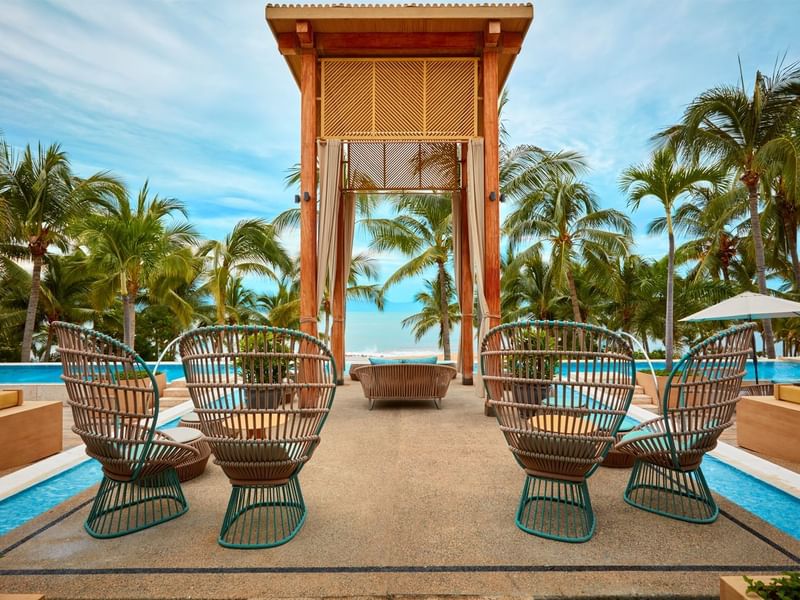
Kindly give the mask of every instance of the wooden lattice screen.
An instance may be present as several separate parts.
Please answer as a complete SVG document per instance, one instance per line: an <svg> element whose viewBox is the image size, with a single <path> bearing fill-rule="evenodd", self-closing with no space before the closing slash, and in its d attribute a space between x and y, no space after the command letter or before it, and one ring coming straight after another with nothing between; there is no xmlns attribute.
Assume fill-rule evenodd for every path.
<svg viewBox="0 0 800 600"><path fill-rule="evenodd" d="M459 173L459 162L456 144L443 142L387 142L360 141L348 143L346 155L346 189L352 191L399 191L424 190L445 191L458 189L460 180Z"/></svg>
<svg viewBox="0 0 800 600"><path fill-rule="evenodd" d="M478 120L478 60L474 58L372 58L366 59L321 59L321 134L323 138L330 137L354 140L444 140L463 139L477 136Z"/></svg>

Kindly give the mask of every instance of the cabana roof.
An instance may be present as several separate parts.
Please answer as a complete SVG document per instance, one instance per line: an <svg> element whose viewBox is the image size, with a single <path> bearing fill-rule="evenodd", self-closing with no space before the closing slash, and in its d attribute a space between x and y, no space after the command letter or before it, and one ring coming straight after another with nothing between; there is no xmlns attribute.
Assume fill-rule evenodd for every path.
<svg viewBox="0 0 800 600"><path fill-rule="evenodd" d="M354 57L435 56L480 56L486 46L496 46L499 50L498 71L500 87L504 84L533 19L533 7L531 3L517 4L411 4L369 5L335 4L325 5L267 4L265 11L267 21L296 81L300 81L300 56L303 46L316 48L318 58ZM310 35L304 44L298 37L296 28L299 21L308 22Z"/></svg>

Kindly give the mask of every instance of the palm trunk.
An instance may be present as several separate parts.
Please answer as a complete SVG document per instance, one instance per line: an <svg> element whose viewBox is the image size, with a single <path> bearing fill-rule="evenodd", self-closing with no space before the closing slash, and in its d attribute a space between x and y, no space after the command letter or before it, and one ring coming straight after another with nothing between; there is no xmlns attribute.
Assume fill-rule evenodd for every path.
<svg viewBox="0 0 800 600"><path fill-rule="evenodd" d="M51 350L52 349L53 337L52 322L53 322L59 319L57 317L53 318L48 318L48 328L46 342L44 351L42 359L45 362L50 362Z"/></svg>
<svg viewBox="0 0 800 600"><path fill-rule="evenodd" d="M135 296L128 293L123 298L123 333L124 343L134 349L135 331Z"/></svg>
<svg viewBox="0 0 800 600"><path fill-rule="evenodd" d="M33 339L33 335L36 323L36 315L38 307L41 283L41 273L43 261L43 255L35 252L32 257L33 265L30 296L28 303L24 328L21 352L21 362L30 362L32 350Z"/></svg>
<svg viewBox="0 0 800 600"><path fill-rule="evenodd" d="M449 308L448 297L446 285L446 276L444 263L438 262L438 276L440 291L440 308L441 320L442 344L444 356L444 360L448 361L451 360L450 333Z"/></svg>
<svg viewBox="0 0 800 600"><path fill-rule="evenodd" d="M800 288L800 259L798 258L797 237L797 225L789 219L785 219L784 222L785 233L792 265L794 277L793 289L796 291Z"/></svg>
<svg viewBox="0 0 800 600"><path fill-rule="evenodd" d="M765 257L758 202L758 178L751 176L745 180L749 194L749 203L754 250L756 263L757 281L760 293L764 294L768 293L766 278ZM771 321L766 318L763 322L763 329L764 345L768 358L775 358L774 336Z"/></svg>
<svg viewBox="0 0 800 600"><path fill-rule="evenodd" d="M675 242L673 232L670 225L668 236L669 245L668 254L668 269L666 299L665 341L665 370L672 370L673 366L674 340L674 267Z"/></svg>
<svg viewBox="0 0 800 600"><path fill-rule="evenodd" d="M569 288L572 307L573 317L574 321L578 323L583 323L582 319L576 285L571 266L567 268L567 277Z"/></svg>

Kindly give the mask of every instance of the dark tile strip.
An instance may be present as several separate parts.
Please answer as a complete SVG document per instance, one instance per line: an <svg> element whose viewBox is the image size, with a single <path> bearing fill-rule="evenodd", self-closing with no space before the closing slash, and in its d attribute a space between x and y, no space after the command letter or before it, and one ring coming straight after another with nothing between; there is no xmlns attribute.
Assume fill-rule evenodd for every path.
<svg viewBox="0 0 800 600"><path fill-rule="evenodd" d="M799 557L776 542L772 540L765 535L740 520L725 510L721 508L719 513L755 537L773 548L783 554L796 563L800 563L800 557Z"/></svg>
<svg viewBox="0 0 800 600"><path fill-rule="evenodd" d="M101 568L27 569L16 569L0 570L0 576L111 575L215 574L220 575L243 574L360 574L385 573L486 573L509 572L534 573L565 572L575 573L586 572L779 572L795 568L795 565L444 565L422 566L409 565L395 566L377 566L247 567L151 567Z"/></svg>
<svg viewBox="0 0 800 600"><path fill-rule="evenodd" d="M91 498L66 512L48 523L0 551L0 558L1 558L11 551L57 524L94 501L95 499Z"/></svg>

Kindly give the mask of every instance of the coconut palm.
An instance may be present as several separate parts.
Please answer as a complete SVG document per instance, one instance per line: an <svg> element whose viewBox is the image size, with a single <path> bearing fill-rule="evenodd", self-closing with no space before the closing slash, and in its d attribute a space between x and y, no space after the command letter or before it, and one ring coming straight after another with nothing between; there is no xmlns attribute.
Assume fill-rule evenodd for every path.
<svg viewBox="0 0 800 600"><path fill-rule="evenodd" d="M671 369L674 349L674 301L675 241L675 213L680 207L682 201L688 198L693 190L702 184L714 184L721 180L721 176L718 170L700 165L682 164L678 162L674 148L666 147L656 151L648 164L632 166L624 170L620 178L620 187L623 192L628 194L628 203L634 210L638 210L643 200L650 198L660 203L664 211L664 216L654 219L648 226L648 234L661 234L666 232L668 239L668 264L666 296L666 335L665 339L666 361L665 369Z"/></svg>
<svg viewBox="0 0 800 600"><path fill-rule="evenodd" d="M201 245L199 253L206 257L208 280L204 289L211 294L216 306L215 322L219 325L226 324L226 298L232 278L250 274L264 276L273 281L277 280L276 269L290 270L290 260L285 250L278 240L276 229L263 219L240 220L223 240L210 240Z"/></svg>
<svg viewBox="0 0 800 600"><path fill-rule="evenodd" d="M599 209L597 199L586 184L571 178L556 177L547 182L540 190L531 193L519 200L505 221L504 228L510 243L515 247L526 242L533 242L527 251L541 251L545 245L549 250L553 285L568 292L572 307L573 319L577 322L583 322L575 277L575 273L580 262L586 263L596 272L607 272L614 258L627 254L633 227L629 218L619 211L612 209Z"/></svg>
<svg viewBox="0 0 800 600"><path fill-rule="evenodd" d="M522 319L531 318L549 320L557 318L560 304L564 297L552 283L550 266L539 251L527 252L517 256L510 247L503 257L502 263L501 296L501 313L505 322L511 322Z"/></svg>
<svg viewBox="0 0 800 600"><path fill-rule="evenodd" d="M751 95L746 89L743 76L738 86L718 86L700 94L686 109L681 123L661 132L658 137L674 144L691 157L706 156L717 161L723 168L735 170L748 190L750 219L756 266L756 274L759 291L764 294L768 293L765 257L760 211L760 193L762 178L769 167L774 154L800 109L800 67L796 64L785 68L779 68L769 77L757 71ZM765 350L770 358L775 358L774 338L770 321L763 322Z"/></svg>
<svg viewBox="0 0 800 600"><path fill-rule="evenodd" d="M83 179L74 175L67 155L57 143L45 148L39 145L35 152L30 146L17 156L9 144L2 142L0 146L0 195L4 200L4 215L10 216L10 243L4 245L4 253L10 257L29 259L32 264L32 283L26 314L20 357L24 363L30 360L40 294L42 270L46 257L53 245L65 252L69 245L68 226L76 219L90 213L94 207L115 197L123 197L124 191L121 182L107 172L100 172Z"/></svg>
<svg viewBox="0 0 800 600"><path fill-rule="evenodd" d="M445 347L449 330L445 330L445 323L449 325L458 323L461 319L458 303L455 297L455 289L450 273L445 273L445 285L442 286L438 276L431 279L426 279L423 284L424 288L414 296L414 300L422 306L420 312L403 319L401 323L403 328L410 328L414 336L415 341L419 342L426 333L432 329L438 327L438 342L440 349ZM441 305L447 305L448 315L447 321L441 318ZM443 291L446 297L444 299L440 297ZM449 355L445 355L445 360L450 360Z"/></svg>
<svg viewBox="0 0 800 600"><path fill-rule="evenodd" d="M410 259L388 277L384 285L385 290L405 279L421 276L430 269L435 269L435 279L440 290L434 297L440 301L438 317L441 323L442 335L442 347L445 360L451 360L450 332L451 328L450 312L448 304L448 293L446 288L449 275L446 266L450 260L453 251L451 198L446 195L421 194L393 198L394 215L389 218L369 218L362 222L372 238L371 247L379 251L399 251Z"/></svg>
<svg viewBox="0 0 800 600"><path fill-rule="evenodd" d="M149 197L149 187L146 181L133 204L126 195L119 198L104 210L86 216L74 225L75 235L87 252L86 267L100 275L91 292L92 303L98 309L108 308L117 298L121 298L123 306L123 341L133 348L135 343L136 307L141 292L150 286L153 281L162 277L191 282L195 276L195 259L187 247L196 243L197 235L193 227L185 222L170 222L176 214L187 215L184 204L173 198Z"/></svg>

